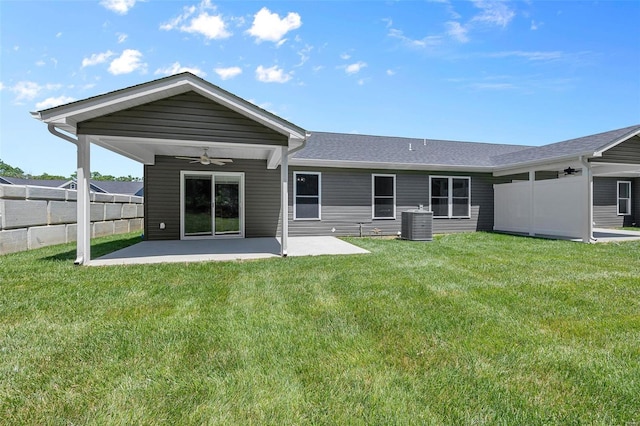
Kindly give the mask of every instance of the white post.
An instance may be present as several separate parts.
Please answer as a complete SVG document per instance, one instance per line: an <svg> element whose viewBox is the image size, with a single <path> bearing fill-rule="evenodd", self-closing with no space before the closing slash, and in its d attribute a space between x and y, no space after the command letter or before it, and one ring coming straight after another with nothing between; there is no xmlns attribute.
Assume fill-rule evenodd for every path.
<svg viewBox="0 0 640 426"><path fill-rule="evenodd" d="M90 230L90 185L89 181L90 177L90 143L88 137L83 135L79 135L77 145L77 256L75 264L79 265L88 263L91 259L90 248L90 241L91 237Z"/></svg>
<svg viewBox="0 0 640 426"><path fill-rule="evenodd" d="M282 214L281 239L281 256L286 258L287 254L288 226L288 146L282 146L281 163L281 210Z"/></svg>
<svg viewBox="0 0 640 426"><path fill-rule="evenodd" d="M529 173L530 198L530 207L529 212L530 216L529 221L529 235L534 237L535 233L535 214L536 210L535 201L535 170L530 170Z"/></svg>
<svg viewBox="0 0 640 426"><path fill-rule="evenodd" d="M581 157L580 159L583 165L583 170L582 174L585 178L586 194L586 215L582 239L584 243L590 243L593 238L593 174L589 162Z"/></svg>

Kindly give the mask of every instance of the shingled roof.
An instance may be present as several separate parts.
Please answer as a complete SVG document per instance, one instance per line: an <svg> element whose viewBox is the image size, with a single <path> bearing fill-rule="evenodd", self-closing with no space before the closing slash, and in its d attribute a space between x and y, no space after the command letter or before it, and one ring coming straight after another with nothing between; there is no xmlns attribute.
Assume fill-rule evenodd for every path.
<svg viewBox="0 0 640 426"><path fill-rule="evenodd" d="M343 162L374 163L417 165L434 165L472 167L492 167L491 157L529 149L529 146L423 139L320 132L312 132L306 143L305 148L295 153L291 158L297 160L311 160Z"/></svg>
<svg viewBox="0 0 640 426"><path fill-rule="evenodd" d="M619 141L625 140L640 133L640 125L610 131L542 146L530 146L438 140L322 132L312 132L306 143L305 148L292 155L292 164L312 164L345 166L350 165L354 166L411 168L437 167L479 169L492 169L536 162L541 162L573 156L590 155L607 148Z"/></svg>
<svg viewBox="0 0 640 426"><path fill-rule="evenodd" d="M640 125L634 125L629 127L564 141L538 147L535 147L510 153L494 156L492 160L494 166L507 166L539 161L544 161L573 156L591 155L608 147L618 141L625 140L639 133L640 131Z"/></svg>

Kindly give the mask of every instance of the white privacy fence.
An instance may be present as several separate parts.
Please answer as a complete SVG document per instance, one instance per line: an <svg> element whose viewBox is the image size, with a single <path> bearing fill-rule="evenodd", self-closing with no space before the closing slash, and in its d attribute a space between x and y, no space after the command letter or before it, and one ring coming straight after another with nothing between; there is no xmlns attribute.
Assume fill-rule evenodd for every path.
<svg viewBox="0 0 640 426"><path fill-rule="evenodd" d="M576 176L557 179L542 180L533 182L525 181L494 185L494 230L498 231L579 238L583 237L589 214L588 197L588 188L584 178Z"/></svg>

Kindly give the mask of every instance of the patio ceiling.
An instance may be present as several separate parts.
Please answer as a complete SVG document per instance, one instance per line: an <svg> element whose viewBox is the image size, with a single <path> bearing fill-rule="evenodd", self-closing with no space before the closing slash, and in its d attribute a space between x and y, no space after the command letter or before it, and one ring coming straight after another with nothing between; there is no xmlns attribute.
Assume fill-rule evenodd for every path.
<svg viewBox="0 0 640 426"><path fill-rule="evenodd" d="M136 161L148 165L153 165L155 161L155 156L172 156L199 157L203 152L203 148L208 148L208 153L210 157L265 160L278 163L281 151L279 146L250 144L240 144L191 140L160 139L152 138L138 138L111 136L89 136L92 143Z"/></svg>

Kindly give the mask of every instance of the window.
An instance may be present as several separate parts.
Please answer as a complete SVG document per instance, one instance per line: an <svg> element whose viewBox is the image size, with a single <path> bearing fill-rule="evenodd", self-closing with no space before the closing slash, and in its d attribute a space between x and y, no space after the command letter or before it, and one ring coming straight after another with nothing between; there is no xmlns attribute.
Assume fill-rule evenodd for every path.
<svg viewBox="0 0 640 426"><path fill-rule="evenodd" d="M374 219L395 219L395 175L374 174L372 177L372 214Z"/></svg>
<svg viewBox="0 0 640 426"><path fill-rule="evenodd" d="M631 181L617 181L617 215L631 215Z"/></svg>
<svg viewBox="0 0 640 426"><path fill-rule="evenodd" d="M294 172L294 179L295 183L294 190L294 219L299 220L317 220L321 218L320 214L321 210L321 182L320 184L321 177L320 173L310 172Z"/></svg>
<svg viewBox="0 0 640 426"><path fill-rule="evenodd" d="M470 218L470 177L450 177L430 176L431 204L431 208L434 217L447 218Z"/></svg>

